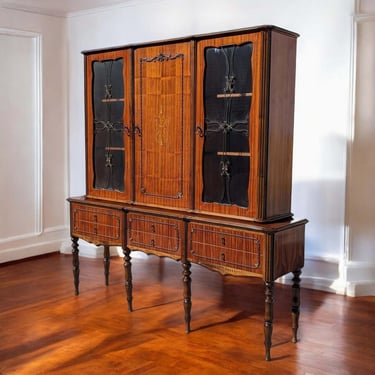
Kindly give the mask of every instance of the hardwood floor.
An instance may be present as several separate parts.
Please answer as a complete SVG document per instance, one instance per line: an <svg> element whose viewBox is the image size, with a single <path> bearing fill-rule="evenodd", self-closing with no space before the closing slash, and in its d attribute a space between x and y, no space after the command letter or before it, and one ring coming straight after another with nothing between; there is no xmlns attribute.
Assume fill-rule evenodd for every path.
<svg viewBox="0 0 375 375"><path fill-rule="evenodd" d="M104 286L103 261L96 259L81 258L80 295L74 296L71 256L57 254L0 265L0 323L1 335L0 358L0 374L81 374L124 374L128 375L145 374L221 374L295 374L318 375L322 374L357 375L374 374L375 340L375 297L352 298L306 289L301 290L302 301L299 333L300 341L296 344L291 343L290 307L291 291L289 286L277 284L275 288L275 308L272 355L272 362L264 361L263 331L264 295L261 279L224 277L198 266L192 266L192 332L186 335L182 301L182 266L175 261L151 256L144 259L133 259L134 311L128 313L124 289L122 258L111 258L110 286Z"/></svg>

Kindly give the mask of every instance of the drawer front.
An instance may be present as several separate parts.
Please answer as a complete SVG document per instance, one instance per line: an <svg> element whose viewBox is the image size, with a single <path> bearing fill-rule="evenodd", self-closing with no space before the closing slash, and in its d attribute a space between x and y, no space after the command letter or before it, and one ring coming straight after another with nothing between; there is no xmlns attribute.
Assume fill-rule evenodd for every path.
<svg viewBox="0 0 375 375"><path fill-rule="evenodd" d="M123 212L119 210L72 204L72 234L97 244L101 244L122 245Z"/></svg>
<svg viewBox="0 0 375 375"><path fill-rule="evenodd" d="M181 221L173 219L157 217L158 216L128 213L128 239L127 246L134 249L145 250L150 250L154 252L167 253L180 257L181 253L181 234L183 230L182 223Z"/></svg>
<svg viewBox="0 0 375 375"><path fill-rule="evenodd" d="M197 262L202 264L218 266L225 273L230 273L235 274L239 271L246 271L252 273L263 274L264 242L264 235L260 233L243 230L232 229L213 225L209 225L197 223L189 223L188 254L189 261Z"/></svg>

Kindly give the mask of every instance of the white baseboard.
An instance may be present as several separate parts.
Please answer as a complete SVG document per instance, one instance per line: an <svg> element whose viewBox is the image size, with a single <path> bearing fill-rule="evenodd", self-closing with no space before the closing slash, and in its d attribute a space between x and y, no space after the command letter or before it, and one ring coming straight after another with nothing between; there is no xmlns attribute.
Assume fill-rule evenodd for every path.
<svg viewBox="0 0 375 375"><path fill-rule="evenodd" d="M85 241L79 238L79 257L96 258L103 258L104 252L104 246L96 246ZM71 254L72 249L70 241L64 241L60 246L60 253L67 254ZM117 246L110 246L110 256L116 256L123 257L123 252L121 247ZM140 251L131 251L131 257L140 259L149 257L148 255Z"/></svg>
<svg viewBox="0 0 375 375"><path fill-rule="evenodd" d="M347 290L346 294L349 296L375 296L375 264L370 263L366 262L357 262L351 261L346 264L345 268L347 283Z"/></svg>
<svg viewBox="0 0 375 375"><path fill-rule="evenodd" d="M309 289L319 290L337 294L346 295L351 297L368 296L375 296L375 265L362 262L349 262L346 264L340 264L338 260L321 258L317 257L305 258L305 266L302 271L301 280L301 287ZM291 284L293 275L289 274L280 278L278 281L282 283Z"/></svg>
<svg viewBox="0 0 375 375"><path fill-rule="evenodd" d="M42 233L21 236L8 239L2 240L0 244L0 263L8 262L27 258L59 251L61 242L69 236L69 230L65 227L46 228Z"/></svg>
<svg viewBox="0 0 375 375"><path fill-rule="evenodd" d="M97 246L80 239L78 245L79 255L80 257L95 258L103 258L104 254L104 246ZM65 254L71 254L72 250L71 243L70 241L64 241L60 246L60 253ZM122 257L123 255L121 247L113 246L115 247L110 247L110 256L118 256Z"/></svg>
<svg viewBox="0 0 375 375"><path fill-rule="evenodd" d="M373 281L361 281L363 282L348 283L347 287L347 291L346 295L351 296L349 297L370 296L375 296L375 282Z"/></svg>
<svg viewBox="0 0 375 375"><path fill-rule="evenodd" d="M79 246L78 248L79 252L79 256L90 258L101 258L103 257L103 253L104 251L102 246L96 246L86 242L87 241L79 240ZM60 253L65 254L71 254L72 250L71 243L70 241L65 241L61 244L60 249Z"/></svg>

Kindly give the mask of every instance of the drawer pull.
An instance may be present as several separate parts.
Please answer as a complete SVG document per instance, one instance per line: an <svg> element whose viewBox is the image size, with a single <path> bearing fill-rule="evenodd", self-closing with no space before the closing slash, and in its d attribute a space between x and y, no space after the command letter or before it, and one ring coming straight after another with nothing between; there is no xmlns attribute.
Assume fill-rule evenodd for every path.
<svg viewBox="0 0 375 375"><path fill-rule="evenodd" d="M151 232L154 233L155 233L155 225L153 224L151 224Z"/></svg>
<svg viewBox="0 0 375 375"><path fill-rule="evenodd" d="M225 238L226 237L221 237L221 243L224 247L226 243Z"/></svg>
<svg viewBox="0 0 375 375"><path fill-rule="evenodd" d="M221 261L225 262L225 253L221 253L220 257Z"/></svg>
<svg viewBox="0 0 375 375"><path fill-rule="evenodd" d="M98 220L98 218L96 214L93 216L95 222L99 221Z"/></svg>
<svg viewBox="0 0 375 375"><path fill-rule="evenodd" d="M98 231L97 228L98 227L95 227L93 228L93 232L96 236Z"/></svg>
<svg viewBox="0 0 375 375"><path fill-rule="evenodd" d="M153 238L150 242L150 245L153 247L155 247L155 241Z"/></svg>

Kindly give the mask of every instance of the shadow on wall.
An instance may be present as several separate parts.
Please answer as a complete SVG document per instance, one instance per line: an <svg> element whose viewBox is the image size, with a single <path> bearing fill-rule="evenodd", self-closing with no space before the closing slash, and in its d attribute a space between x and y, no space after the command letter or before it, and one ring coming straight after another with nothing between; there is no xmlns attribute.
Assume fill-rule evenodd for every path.
<svg viewBox="0 0 375 375"><path fill-rule="evenodd" d="M309 221L306 227L306 241L305 254L307 258L312 257L335 259L339 260L343 256L344 244L345 212L345 182L341 179L326 179L324 180L310 180L298 181L293 184L293 207L296 207L294 214L296 218L302 217L306 217Z"/></svg>

